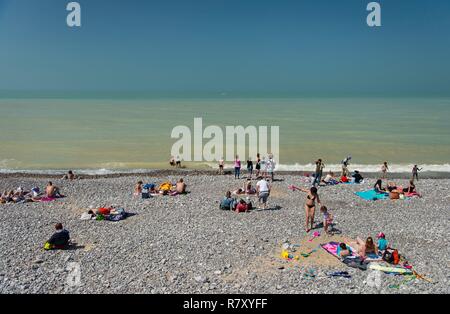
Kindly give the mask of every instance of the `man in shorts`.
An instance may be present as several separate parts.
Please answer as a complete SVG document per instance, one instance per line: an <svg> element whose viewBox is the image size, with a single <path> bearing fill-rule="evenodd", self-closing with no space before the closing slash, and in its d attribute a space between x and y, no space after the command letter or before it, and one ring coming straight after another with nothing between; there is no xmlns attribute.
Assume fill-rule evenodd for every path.
<svg viewBox="0 0 450 314"><path fill-rule="evenodd" d="M270 186L267 180L264 178L257 182L256 187L258 195L258 200L259 204L258 209L266 209L267 202L270 192L271 187Z"/></svg>

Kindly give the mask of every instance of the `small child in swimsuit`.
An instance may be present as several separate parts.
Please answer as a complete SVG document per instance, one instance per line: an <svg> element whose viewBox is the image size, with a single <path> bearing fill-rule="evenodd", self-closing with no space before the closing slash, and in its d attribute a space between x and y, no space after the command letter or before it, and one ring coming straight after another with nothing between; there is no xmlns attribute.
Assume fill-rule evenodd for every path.
<svg viewBox="0 0 450 314"><path fill-rule="evenodd" d="M330 233L328 229L330 225L331 225L333 221L333 217L332 214L330 214L326 206L322 206L320 209L320 210L323 215L323 223L324 231L328 234Z"/></svg>

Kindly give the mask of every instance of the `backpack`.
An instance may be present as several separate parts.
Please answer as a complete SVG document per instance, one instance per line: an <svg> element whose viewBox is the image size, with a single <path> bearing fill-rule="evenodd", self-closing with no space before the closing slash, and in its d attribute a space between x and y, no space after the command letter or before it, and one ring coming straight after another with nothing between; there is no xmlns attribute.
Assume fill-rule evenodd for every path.
<svg viewBox="0 0 450 314"><path fill-rule="evenodd" d="M386 249L382 256L382 259L386 262L391 263L395 262L394 261L393 253L392 253L387 250Z"/></svg>

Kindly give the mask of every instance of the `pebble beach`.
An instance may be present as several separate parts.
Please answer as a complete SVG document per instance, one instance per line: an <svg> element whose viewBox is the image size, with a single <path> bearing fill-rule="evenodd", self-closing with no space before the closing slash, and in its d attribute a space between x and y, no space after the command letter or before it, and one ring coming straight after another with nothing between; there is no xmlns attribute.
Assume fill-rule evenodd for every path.
<svg viewBox="0 0 450 314"><path fill-rule="evenodd" d="M449 293L449 274L450 258L448 245L450 208L450 178L422 179L415 185L423 197L406 200L365 201L353 193L371 188L376 180L368 178L364 184L327 186L319 189L320 198L334 216L335 235L327 235L319 228L309 233L305 232L304 194L288 190L289 185L308 187L299 174L279 174L273 184L267 210L238 213L220 210L219 203L226 191L242 187L244 179L237 180L231 175L213 175L186 171L178 174L146 174L88 177L72 181L43 176L19 175L3 175L0 182L0 191L15 189L20 186L29 189L35 186L43 188L50 179L67 197L48 203L0 204L0 294L71 293L83 294L100 293L144 293L157 294L180 293L266 293L273 294L330 293L403 293ZM363 271L348 267L322 249L317 249L309 256L294 260L283 259L280 254L283 243L297 244L299 252L310 252L322 243L370 236L374 237L380 232L385 233L387 239L427 281L417 278L408 281L402 276L378 273L374 284L372 270ZM146 200L133 196L133 186L138 181L161 183L168 180L174 182L182 176L188 187L189 194L176 196L157 196ZM97 208L111 205L120 206L133 215L120 222L80 220L81 214L91 208ZM54 231L54 225L59 222L70 232L72 241L77 244L73 249L61 251L43 251L43 245ZM67 283L73 264L78 266L81 273L80 282L75 285ZM347 271L352 278L329 277L330 272ZM395 182L406 185L408 181L400 174ZM314 231L321 231L321 236L309 241ZM320 213L316 210L316 224L321 221Z"/></svg>

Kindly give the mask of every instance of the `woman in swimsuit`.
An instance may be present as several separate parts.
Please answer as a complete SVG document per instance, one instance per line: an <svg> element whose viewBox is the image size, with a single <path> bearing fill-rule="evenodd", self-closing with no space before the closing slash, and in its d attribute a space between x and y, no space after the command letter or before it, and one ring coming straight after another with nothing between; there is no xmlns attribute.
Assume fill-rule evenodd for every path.
<svg viewBox="0 0 450 314"><path fill-rule="evenodd" d="M306 232L309 232L312 228L313 230L314 222L316 204L316 200L319 206L321 206L321 204L319 196L317 192L318 191L316 187L311 187L308 191L308 189L294 187L294 189L307 193L306 201L305 205L306 219Z"/></svg>
<svg viewBox="0 0 450 314"><path fill-rule="evenodd" d="M260 155L258 152L256 160L256 178L258 178L260 174L261 166L261 162Z"/></svg>

